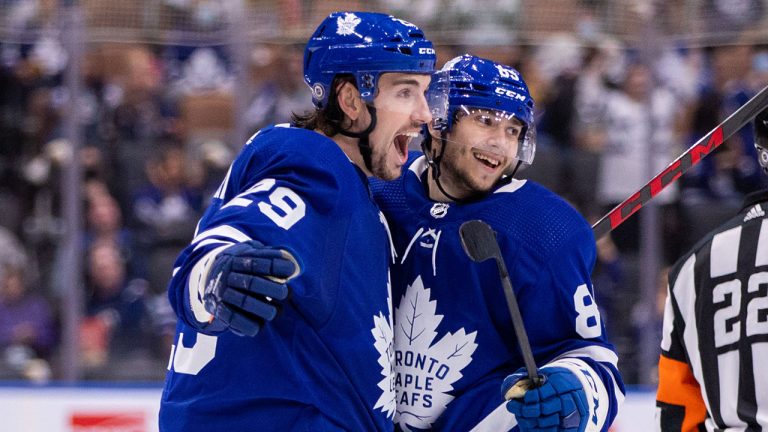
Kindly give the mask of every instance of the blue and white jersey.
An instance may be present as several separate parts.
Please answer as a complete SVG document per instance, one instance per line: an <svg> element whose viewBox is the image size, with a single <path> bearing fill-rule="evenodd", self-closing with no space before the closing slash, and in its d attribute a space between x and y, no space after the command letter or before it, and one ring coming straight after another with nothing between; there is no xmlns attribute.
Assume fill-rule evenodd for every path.
<svg viewBox="0 0 768 432"><path fill-rule="evenodd" d="M391 294L389 288L390 242L385 219L373 201L364 175L332 140L309 130L270 126L252 137L233 163L223 183L200 222L195 237L176 262L168 296L179 318L176 337L161 403L160 424L162 431L259 431L392 430L395 405L392 368ZM216 254L227 246L251 239L291 251L302 264L302 274L289 282L291 294L282 305L281 313L253 338L237 336L229 331L215 331L201 301L206 273Z"/></svg>
<svg viewBox="0 0 768 432"><path fill-rule="evenodd" d="M461 245L459 229L463 221L482 219L495 230L520 307L537 366L566 366L583 382L590 403L589 431L607 431L623 398L623 383L617 369L617 357L612 345L607 342L603 324L595 302L590 277L596 255L594 237L588 224L576 211L553 193L532 182L515 180L499 188L479 202L466 204L434 203L427 198L423 183L427 166L425 157L411 158L402 177L392 182L371 181L374 196L389 221L397 256L392 271L393 300L395 304L395 386L397 390L396 427L405 430L512 430L516 421L503 405L500 389L504 377L524 366L496 265L492 260L477 264L467 257Z"/></svg>

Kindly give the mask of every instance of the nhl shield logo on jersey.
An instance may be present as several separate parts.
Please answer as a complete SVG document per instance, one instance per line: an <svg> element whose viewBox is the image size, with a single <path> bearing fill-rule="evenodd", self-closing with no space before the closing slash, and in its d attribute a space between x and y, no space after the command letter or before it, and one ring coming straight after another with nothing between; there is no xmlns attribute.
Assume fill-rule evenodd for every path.
<svg viewBox="0 0 768 432"><path fill-rule="evenodd" d="M397 410L395 414L395 422L405 430L415 428L428 430L453 398L449 393L453 389L453 385L462 375L461 371L472 361L472 355L477 347L476 339L477 331L467 334L463 327L454 333L447 333L437 340L437 328L444 316L436 314L436 301L430 301L431 290L424 287L420 276L409 286L395 312L396 331L394 357L394 385L397 392Z"/></svg>
<svg viewBox="0 0 768 432"><path fill-rule="evenodd" d="M435 203L430 210L430 215L437 219L444 217L446 215L449 208L449 204L445 203Z"/></svg>

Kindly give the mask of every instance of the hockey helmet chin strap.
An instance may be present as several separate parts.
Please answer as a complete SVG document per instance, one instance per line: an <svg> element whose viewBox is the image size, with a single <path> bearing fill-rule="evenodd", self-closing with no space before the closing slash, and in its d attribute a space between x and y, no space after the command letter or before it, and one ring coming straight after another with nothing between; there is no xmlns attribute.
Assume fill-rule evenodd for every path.
<svg viewBox="0 0 768 432"><path fill-rule="evenodd" d="M446 136L448 132L444 129L441 133L441 149L439 154L435 154L432 145L432 136L427 132L422 143L422 150L426 157L428 165L431 169L432 177L436 184L440 192L453 201L460 203L468 203L475 202L483 198L487 193L481 194L467 198L457 198L448 193L442 185L440 178L441 171L440 166L447 142ZM523 161L518 160L510 174L502 176L495 186L500 186L509 184L520 167ZM427 195L430 196L429 183L425 181L425 186L427 191Z"/></svg>
<svg viewBox="0 0 768 432"><path fill-rule="evenodd" d="M428 165L431 169L431 174L440 192L454 202L459 202L461 203L470 201L471 200L457 198L448 193L442 185L440 181L440 176L441 172L440 165L445 149L446 143L447 142L446 137L447 132L444 128L441 132L441 143L442 145L439 154L435 154L435 151L432 146L432 137L428 130L425 133L425 137L422 143L422 150L426 157ZM429 182L425 182L426 191L428 196L430 197Z"/></svg>
<svg viewBox="0 0 768 432"><path fill-rule="evenodd" d="M376 108L373 105L365 104L371 117L370 123L366 129L360 132L352 132L345 130L341 130L338 132L345 136L359 139L358 144L358 148L366 168L369 172L373 173L372 164L372 149L369 140L369 136L377 124Z"/></svg>

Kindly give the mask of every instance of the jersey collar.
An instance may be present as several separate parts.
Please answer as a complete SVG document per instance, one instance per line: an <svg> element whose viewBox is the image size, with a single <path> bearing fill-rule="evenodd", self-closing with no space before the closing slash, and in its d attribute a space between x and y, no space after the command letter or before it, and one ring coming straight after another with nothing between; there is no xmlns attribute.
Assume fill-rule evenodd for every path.
<svg viewBox="0 0 768 432"><path fill-rule="evenodd" d="M743 206L741 211L747 210L755 205L755 204L768 201L768 188L763 190L759 191L748 194L745 198Z"/></svg>

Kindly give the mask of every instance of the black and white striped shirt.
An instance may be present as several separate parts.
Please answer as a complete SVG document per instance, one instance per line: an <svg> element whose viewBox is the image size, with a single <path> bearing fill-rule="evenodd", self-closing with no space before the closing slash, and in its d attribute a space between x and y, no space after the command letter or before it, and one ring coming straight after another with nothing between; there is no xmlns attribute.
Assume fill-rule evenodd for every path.
<svg viewBox="0 0 768 432"><path fill-rule="evenodd" d="M657 399L659 425L661 430L751 431L768 430L768 216L768 190L749 196L741 212L705 237L673 267L669 279L669 293L665 307L662 352L659 367L659 387Z"/></svg>

